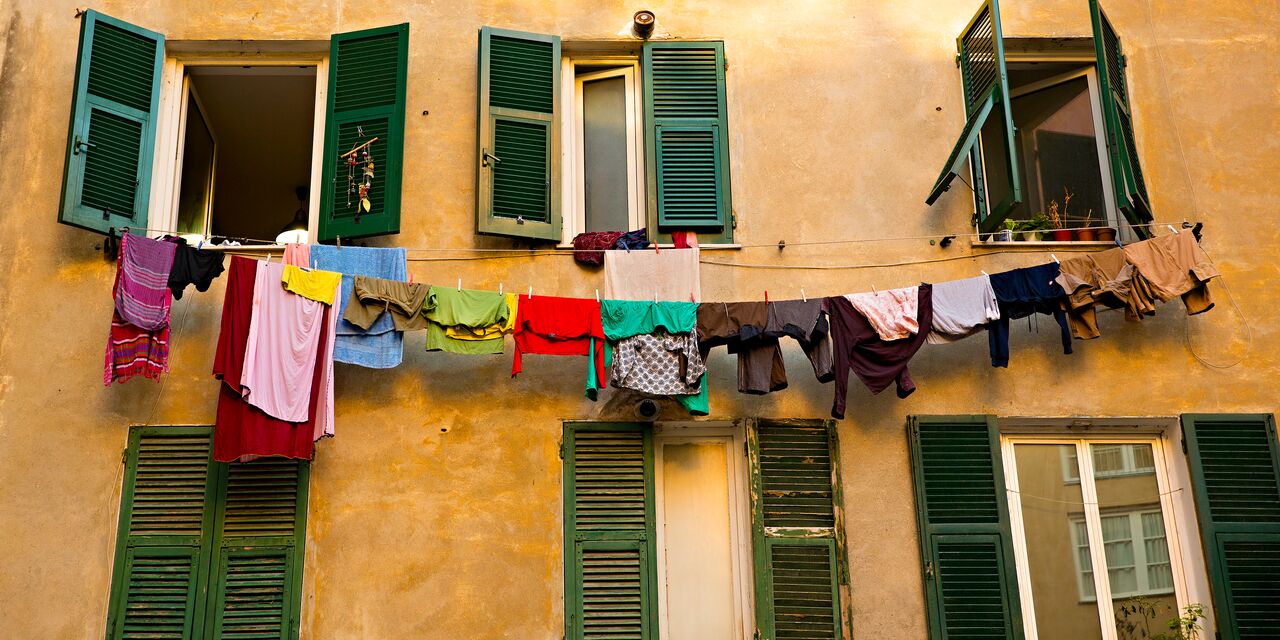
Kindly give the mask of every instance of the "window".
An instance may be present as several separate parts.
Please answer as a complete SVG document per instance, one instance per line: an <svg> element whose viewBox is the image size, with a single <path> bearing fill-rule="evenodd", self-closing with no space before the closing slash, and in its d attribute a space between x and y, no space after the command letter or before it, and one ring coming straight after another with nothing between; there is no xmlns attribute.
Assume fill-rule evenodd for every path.
<svg viewBox="0 0 1280 640"><path fill-rule="evenodd" d="M84 13L59 221L100 233L114 233L124 228L154 235L170 232L202 237L233 236L271 241L287 230L305 232L312 242L398 232L408 24L334 35L328 44L311 41L166 43L163 36L90 10ZM359 184L367 179L369 188L361 199ZM363 176L369 160L373 175Z"/></svg>
<svg viewBox="0 0 1280 640"><path fill-rule="evenodd" d="M160 637L191 638L269 637L298 638L309 463L269 458L231 465L212 461L212 427L147 427L135 427L130 430L108 619L108 638Z"/></svg>
<svg viewBox="0 0 1280 640"><path fill-rule="evenodd" d="M1133 226L1123 227L1122 233L1145 238L1151 213L1135 144L1119 39L1095 0L1090 0L1094 29L1091 50L1070 51L1070 39L1058 39L1059 51L1048 57L1028 55L1026 49L1044 49L1033 40L1011 41L1002 36L998 0L987 0L957 40L967 122L926 202L934 204L966 163L970 168L977 229L986 234L1005 228L1007 219L1020 223L1055 218L1058 227L1118 227L1121 217ZM1091 234L1066 234L1074 239L1097 239Z"/></svg>
<svg viewBox="0 0 1280 640"><path fill-rule="evenodd" d="M1092 449L1095 478L1154 473L1154 458L1150 447L1138 444L1097 444ZM1065 447L1061 449L1064 481L1079 482L1077 454L1075 448Z"/></svg>
<svg viewBox="0 0 1280 640"><path fill-rule="evenodd" d="M627 230L648 227L652 239L667 243L671 231L698 230L708 243L732 243L733 219L730 195L724 53L722 42L662 42L562 43L559 37L486 28L480 34L479 144L477 150L477 232L564 243L583 230Z"/></svg>
<svg viewBox="0 0 1280 640"><path fill-rule="evenodd" d="M842 545L835 528L838 513L836 463L831 447L833 430L827 423L775 423L762 421L743 428L730 426L573 423L565 426L565 477L566 637L576 640L601 637L658 638L735 638L770 637L843 638L840 599L847 598L848 583Z"/></svg>
<svg viewBox="0 0 1280 640"><path fill-rule="evenodd" d="M1167 485L1162 468L1154 464L1161 441L1151 438L1120 440L1112 438L1067 439L1039 436L1006 436L1004 446L1005 468L1013 526L1015 554L1024 621L1030 637L1043 639L1108 638L1109 627L1115 624L1119 609L1141 595L1156 609L1158 622L1178 616L1180 599L1174 581L1174 563L1181 561L1170 550L1167 513L1163 500ZM1077 465L1075 479L1065 481L1051 462L1073 458ZM1144 462L1153 466L1148 473L1125 473L1125 466ZM1094 469L1094 462L1105 464Z"/></svg>

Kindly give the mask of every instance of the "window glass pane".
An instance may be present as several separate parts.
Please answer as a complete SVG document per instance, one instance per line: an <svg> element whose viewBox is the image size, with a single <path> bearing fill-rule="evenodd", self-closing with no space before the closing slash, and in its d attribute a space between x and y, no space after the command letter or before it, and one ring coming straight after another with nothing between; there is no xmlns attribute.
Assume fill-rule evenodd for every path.
<svg viewBox="0 0 1280 640"><path fill-rule="evenodd" d="M585 214L585 231L610 231L629 230L627 158L628 154L626 116L628 106L624 77L617 76L583 82L583 151Z"/></svg>
<svg viewBox="0 0 1280 640"><path fill-rule="evenodd" d="M1122 446L1114 445L1093 445L1092 449L1094 462L1095 473L1099 475L1105 475L1119 473L1124 470L1124 463Z"/></svg>
<svg viewBox="0 0 1280 640"><path fill-rule="evenodd" d="M666 622L670 640L695 640L705 638L730 638L734 628L734 582L729 504L729 447L724 442L660 443L663 448L661 468L663 507L659 522L664 534Z"/></svg>
<svg viewBox="0 0 1280 640"><path fill-rule="evenodd" d="M1154 469L1154 459L1151 447L1148 445L1132 445L1133 455L1135 470L1142 471L1150 471Z"/></svg>
<svg viewBox="0 0 1280 640"><path fill-rule="evenodd" d="M1117 610L1139 596L1145 597L1156 610L1156 615L1149 620L1152 628L1163 628L1164 622L1177 616L1164 523L1161 513L1159 489L1153 467L1144 471L1133 467L1143 467L1142 460L1155 461L1150 444L1133 443L1118 447L1114 445L1092 445L1092 457L1096 460L1112 455L1112 451L1127 454L1130 466L1121 473L1109 472L1098 466L1094 475L1102 526L1113 610Z"/></svg>
<svg viewBox="0 0 1280 640"><path fill-rule="evenodd" d="M1063 479L1062 461L1069 458L1075 445L1041 444L1017 444L1014 449L1021 511L1024 525L1032 596L1039 640L1090 640L1102 638L1094 595L1088 536L1084 523L1084 509L1081 484Z"/></svg>
<svg viewBox="0 0 1280 640"><path fill-rule="evenodd" d="M210 201L214 166L214 140L208 124L193 94L189 94L187 102L187 117L184 137L183 156L176 229L179 234L207 234L206 217Z"/></svg>

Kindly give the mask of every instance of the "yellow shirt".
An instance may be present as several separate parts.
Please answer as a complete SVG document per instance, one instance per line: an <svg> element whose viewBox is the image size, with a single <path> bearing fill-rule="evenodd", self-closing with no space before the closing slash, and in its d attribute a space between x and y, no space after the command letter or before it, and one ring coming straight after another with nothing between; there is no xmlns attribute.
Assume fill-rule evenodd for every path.
<svg viewBox="0 0 1280 640"><path fill-rule="evenodd" d="M335 301L342 277L342 273L304 268L293 265L285 265L282 277L282 283L287 290L312 300L318 301L331 306Z"/></svg>
<svg viewBox="0 0 1280 640"><path fill-rule="evenodd" d="M445 328L445 335L452 339L477 341L493 339L513 331L515 325L519 294L507 293L504 296L508 309L508 315L505 323L492 325L485 327L479 332L474 332L460 327L450 326Z"/></svg>

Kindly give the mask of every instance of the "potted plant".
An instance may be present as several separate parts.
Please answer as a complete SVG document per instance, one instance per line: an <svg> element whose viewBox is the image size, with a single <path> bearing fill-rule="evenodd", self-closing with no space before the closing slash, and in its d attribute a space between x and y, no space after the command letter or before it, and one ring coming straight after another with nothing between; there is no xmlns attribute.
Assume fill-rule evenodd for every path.
<svg viewBox="0 0 1280 640"><path fill-rule="evenodd" d="M1097 230L1092 227L1092 210L1090 209L1085 216L1082 227L1076 231L1076 239L1082 241L1095 241L1098 239Z"/></svg>
<svg viewBox="0 0 1280 640"><path fill-rule="evenodd" d="M1018 225L1017 221L1007 218L1002 223L1003 228L997 231L995 235L995 240L1001 242L1008 242L1013 240L1013 231L1017 229Z"/></svg>
<svg viewBox="0 0 1280 640"><path fill-rule="evenodd" d="M1099 241L1112 242L1116 240L1116 229L1112 227L1099 227L1097 230L1097 238Z"/></svg>
<svg viewBox="0 0 1280 640"><path fill-rule="evenodd" d="M1049 218L1042 212L1036 212L1027 222L1027 229L1032 233L1028 233L1028 239L1040 240L1041 241L1050 239L1051 235L1051 226Z"/></svg>
<svg viewBox="0 0 1280 640"><path fill-rule="evenodd" d="M1051 233L1051 239L1055 241L1069 241L1073 238L1070 230L1062 228L1062 218L1059 212L1059 206L1057 200L1052 200L1049 206L1049 210L1047 216Z"/></svg>

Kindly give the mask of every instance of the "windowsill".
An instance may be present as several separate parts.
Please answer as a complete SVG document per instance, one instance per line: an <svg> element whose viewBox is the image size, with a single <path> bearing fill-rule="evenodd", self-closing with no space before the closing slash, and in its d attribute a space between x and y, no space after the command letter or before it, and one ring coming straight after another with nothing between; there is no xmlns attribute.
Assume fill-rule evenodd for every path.
<svg viewBox="0 0 1280 640"><path fill-rule="evenodd" d="M742 248L742 244L732 243L720 243L716 244L701 244L698 248L704 250L718 251L721 250L738 250ZM562 244L556 244L555 249L572 251L574 248L572 244ZM658 249L675 249L673 244L659 244ZM650 247L642 250L647 250L653 247L650 244Z"/></svg>
<svg viewBox="0 0 1280 640"><path fill-rule="evenodd" d="M1029 249L1084 247L1112 247L1117 246L1115 241L973 241L970 245L974 248L995 248L1002 249L1022 247Z"/></svg>

